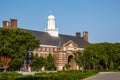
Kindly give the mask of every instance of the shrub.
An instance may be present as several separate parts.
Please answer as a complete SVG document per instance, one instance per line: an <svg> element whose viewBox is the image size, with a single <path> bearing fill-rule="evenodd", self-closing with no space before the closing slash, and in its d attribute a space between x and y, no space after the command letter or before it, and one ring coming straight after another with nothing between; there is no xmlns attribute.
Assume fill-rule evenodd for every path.
<svg viewBox="0 0 120 80"><path fill-rule="evenodd" d="M0 72L0 80L13 80L17 78L18 77L22 77L22 74L19 74L15 72Z"/></svg>
<svg viewBox="0 0 120 80"><path fill-rule="evenodd" d="M92 75L94 75L98 72L96 71L82 71L84 72L80 71L58 71L60 72L52 73L36 73L36 74L32 76L33 75L27 75L23 76L20 74L14 72L10 72L0 73L0 80L80 80L84 78L88 77Z"/></svg>

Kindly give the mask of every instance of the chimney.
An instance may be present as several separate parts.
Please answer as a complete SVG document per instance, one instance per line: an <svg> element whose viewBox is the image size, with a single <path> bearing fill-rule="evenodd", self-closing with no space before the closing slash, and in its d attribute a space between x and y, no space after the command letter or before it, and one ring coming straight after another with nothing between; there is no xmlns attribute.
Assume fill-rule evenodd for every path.
<svg viewBox="0 0 120 80"><path fill-rule="evenodd" d="M81 33L80 32L76 32L76 37L81 37Z"/></svg>
<svg viewBox="0 0 120 80"><path fill-rule="evenodd" d="M10 19L11 28L17 28L17 19Z"/></svg>
<svg viewBox="0 0 120 80"><path fill-rule="evenodd" d="M9 28L10 26L10 25L9 21L3 21L3 28Z"/></svg>
<svg viewBox="0 0 120 80"><path fill-rule="evenodd" d="M83 33L83 39L88 42L88 32L86 31L84 32Z"/></svg>

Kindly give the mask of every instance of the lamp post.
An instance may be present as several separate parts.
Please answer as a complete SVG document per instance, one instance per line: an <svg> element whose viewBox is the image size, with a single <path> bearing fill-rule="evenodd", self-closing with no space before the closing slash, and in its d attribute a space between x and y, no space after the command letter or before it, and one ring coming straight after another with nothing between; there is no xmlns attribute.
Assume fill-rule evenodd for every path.
<svg viewBox="0 0 120 80"><path fill-rule="evenodd" d="M27 71L31 71L30 66L32 58L32 51L29 49L25 55L24 64L24 71L26 72Z"/></svg>
<svg viewBox="0 0 120 80"><path fill-rule="evenodd" d="M26 72L26 55L25 53L24 63L24 67L23 71Z"/></svg>

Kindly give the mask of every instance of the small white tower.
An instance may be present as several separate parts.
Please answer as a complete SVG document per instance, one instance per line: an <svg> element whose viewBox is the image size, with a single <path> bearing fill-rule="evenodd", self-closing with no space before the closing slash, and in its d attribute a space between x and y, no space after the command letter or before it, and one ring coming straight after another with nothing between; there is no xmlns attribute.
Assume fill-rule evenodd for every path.
<svg viewBox="0 0 120 80"><path fill-rule="evenodd" d="M49 33L51 36L58 37L58 29L56 29L55 24L55 17L53 15L49 15L48 18L48 25L46 30L45 31Z"/></svg>

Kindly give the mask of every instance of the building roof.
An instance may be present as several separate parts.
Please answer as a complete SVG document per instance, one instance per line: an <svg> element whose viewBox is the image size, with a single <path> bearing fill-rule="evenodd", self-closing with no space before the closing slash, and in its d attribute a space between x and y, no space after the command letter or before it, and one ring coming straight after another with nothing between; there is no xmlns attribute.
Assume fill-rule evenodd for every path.
<svg viewBox="0 0 120 80"><path fill-rule="evenodd" d="M71 40L76 44L80 47L78 48L83 48L90 43L88 42L83 39L83 37L70 36L70 35L59 34L59 37L54 37L50 35L46 32L31 30L27 30L31 32L35 35L36 38L40 40L41 45L46 45L59 46L64 45L62 44L66 43Z"/></svg>

